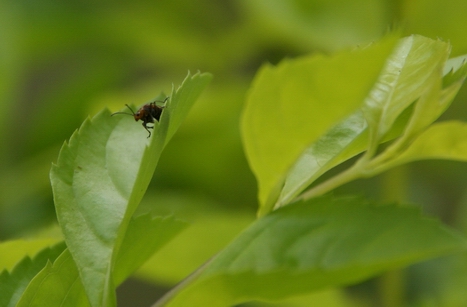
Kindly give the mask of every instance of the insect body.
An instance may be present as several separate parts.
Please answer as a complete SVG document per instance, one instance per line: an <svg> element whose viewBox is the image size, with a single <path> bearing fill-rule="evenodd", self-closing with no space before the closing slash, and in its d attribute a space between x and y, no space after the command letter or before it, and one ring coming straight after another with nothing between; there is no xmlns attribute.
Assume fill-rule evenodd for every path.
<svg viewBox="0 0 467 307"><path fill-rule="evenodd" d="M135 112L126 104L128 108L133 113L117 112L112 114L111 116L118 114L125 114L130 115L134 117L135 121L141 120L143 121L142 126L149 132L148 139L151 135L149 129L153 129L154 126L147 126L148 123L153 123L159 120L161 116L164 106L160 106L156 105L156 102L160 102L165 103L169 97L167 97L162 101L155 101L145 105Z"/></svg>

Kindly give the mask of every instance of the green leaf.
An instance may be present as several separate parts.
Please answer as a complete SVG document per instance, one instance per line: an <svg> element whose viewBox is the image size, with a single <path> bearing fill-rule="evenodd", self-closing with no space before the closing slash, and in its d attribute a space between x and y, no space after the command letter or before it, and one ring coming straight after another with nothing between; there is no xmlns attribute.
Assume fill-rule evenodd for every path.
<svg viewBox="0 0 467 307"><path fill-rule="evenodd" d="M53 264L49 263L33 280L27 288L18 306L46 306L50 307L71 306L89 306L89 302L77 269L69 250L65 250ZM123 281L150 256L180 231L186 224L171 218L161 218L163 217L152 218L150 214L145 214L132 219L128 227L128 230L117 258L117 262L114 269L114 275L115 285L119 285Z"/></svg>
<svg viewBox="0 0 467 307"><path fill-rule="evenodd" d="M437 119L449 106L465 80L467 73L467 65L464 63L458 66L458 58L454 61L449 61L445 63L444 61L439 62L427 79L428 86L416 103L412 117L404 133L403 138L409 139L425 129ZM443 77L443 70L445 71L447 67L451 67L451 70Z"/></svg>
<svg viewBox="0 0 467 307"><path fill-rule="evenodd" d="M359 110L331 129L308 148L304 152L287 174L286 180L280 196L275 206L275 209L288 204L320 176L325 172L364 151L368 148L368 126L361 110ZM400 136L409 121L412 114L412 108L407 108L399 117L396 121L391 130L381 142L388 141Z"/></svg>
<svg viewBox="0 0 467 307"><path fill-rule="evenodd" d="M406 163L418 160L433 159L441 159L463 161L467 161L467 123L456 121L447 121L434 124L418 136L410 146L398 157L374 169L374 173L379 173L387 169Z"/></svg>
<svg viewBox="0 0 467 307"><path fill-rule="evenodd" d="M214 254L223 248L235 237L256 219L250 210L227 210L216 202L196 194L173 192L166 193L160 192L146 195L137 212L146 205L154 207L153 211L162 214L169 212L181 219L189 221L188 227L160 250L136 271L135 275L145 280L151 280L159 284L170 286L175 285L198 267ZM153 206L157 198L160 202L157 207ZM207 242L202 244L202 249L199 242Z"/></svg>
<svg viewBox="0 0 467 307"><path fill-rule="evenodd" d="M54 261L65 248L65 244L63 242L51 247L45 248L32 258L28 256L24 257L14 268L11 272L4 270L0 275L0 306L15 306L33 277L45 266L48 261ZM35 245L35 242L31 243Z"/></svg>
<svg viewBox="0 0 467 307"><path fill-rule="evenodd" d="M443 78L443 88L447 87L454 83L458 82L465 78L467 71L467 55L462 55L464 56L460 56L453 58L449 59L444 67L443 73L444 77Z"/></svg>
<svg viewBox="0 0 467 307"><path fill-rule="evenodd" d="M46 238L48 239L44 239L24 240L25 239L6 241L0 243L0 270L12 270L14 266L18 263L18 259L21 259L27 255L31 258L35 257L35 255L45 249L62 241L63 239Z"/></svg>
<svg viewBox="0 0 467 307"><path fill-rule="evenodd" d="M456 70L452 70L446 75L444 80L441 79L441 66L431 74L432 83L431 87L427 88L420 98L416 102L413 114L402 136L392 144L381 154L368 164L368 175L374 175L400 164L415 160L426 159L434 159L439 158L443 159L464 160L466 155L459 148L463 146L462 138L464 130L461 123L450 125L448 122L447 129L443 125L441 129L432 130L436 125L430 126L445 110L450 104L459 90L463 83L467 73L466 66L462 65ZM449 131L449 128L460 128L460 130ZM443 83L448 86L441 90ZM437 140L439 143L432 143ZM440 62L440 66L445 64Z"/></svg>
<svg viewBox="0 0 467 307"><path fill-rule="evenodd" d="M64 234L67 245L76 264L85 289L92 306L115 306L115 286L112 275L119 250L124 238L130 219L143 196L151 179L163 148L178 127L201 92L211 79L211 74L198 74L192 76L188 75L179 89L172 91L171 98L166 104L159 123L155 122L153 134L148 140L146 131L129 116L110 116L109 110L104 110L91 119L86 120L78 131L74 133L69 142L62 147L57 163L52 168L50 174L58 220Z"/></svg>
<svg viewBox="0 0 467 307"><path fill-rule="evenodd" d="M115 283L119 284L124 281L127 277L142 265L146 260L188 225L171 217L152 217L149 213L133 218L129 225L116 262L114 276Z"/></svg>
<svg viewBox="0 0 467 307"><path fill-rule="evenodd" d="M229 306L251 300L277 300L296 295L308 293L321 288L341 286L358 282L387 270L401 267L430 258L467 249L467 241L435 220L423 217L417 208L392 205L377 206L356 198L338 198L322 197L281 208L259 219L238 237L193 277L182 283L180 287L155 306Z"/></svg>
<svg viewBox="0 0 467 307"><path fill-rule="evenodd" d="M429 75L423 75L423 80L406 77L413 76L414 72L405 71L409 69L420 70L421 63L410 61L404 62L404 58L396 59L394 55L383 72L381 76L391 75L391 70L395 70L394 64L399 62L403 67L400 80L389 86L382 81L375 85L375 90L372 95L380 88L385 88L389 92L394 91L387 100L381 99L381 115L390 117L398 115L395 121L391 121L390 130L385 133L381 139L377 139L378 144L391 140L402 135L398 140L385 151L376 161L365 168L363 163L358 164L361 170L355 169L357 176L369 176L374 175L389 167L384 166L386 162L396 158L413 140L422 131L440 116L450 104L465 79L467 65L463 61L463 57L444 62L444 58L440 57L437 63L429 61L430 67L434 67ZM331 129L317 141L307 148L288 173L285 184L275 208L288 204L301 192L322 174L333 167L356 155L368 149L368 127L362 113L358 111ZM405 45L413 42L409 39L404 39L394 54L401 56L405 55L400 50L406 50L410 56L413 51ZM421 96L414 100L413 92L409 91L404 99L400 91L415 88ZM433 51L429 48L425 51L430 55ZM415 38L422 41L429 40L424 38ZM379 127L373 127L373 133ZM443 67L445 75L442 79ZM383 94L380 98L384 98Z"/></svg>
<svg viewBox="0 0 467 307"><path fill-rule="evenodd" d="M302 191L321 175L333 167L345 161L366 149L368 142L368 127L361 111L357 111L334 127L306 149L288 173L285 183L275 207L276 208L280 207L289 203Z"/></svg>
<svg viewBox="0 0 467 307"><path fill-rule="evenodd" d="M91 306L87 298L85 290L79 276L79 273L68 249L66 249L53 263L49 262L47 264L30 283L21 299L18 303L17 307L46 306L51 307L62 306L86 307Z"/></svg>
<svg viewBox="0 0 467 307"><path fill-rule="evenodd" d="M370 150L375 151L378 145L391 128L400 114L425 92L433 86L435 86L437 81L436 74L440 74L440 70L446 61L450 51L450 44L416 35L412 36L402 39L392 55L388 60L386 65L378 81L365 102L363 109L366 118L369 125L370 133Z"/></svg>
<svg viewBox="0 0 467 307"><path fill-rule="evenodd" d="M259 187L260 215L269 212L279 195L282 184L289 169L309 145L346 116L352 113L361 105L377 78L395 44L396 37L392 37L364 49L343 52L330 57L319 55L314 55L293 60L285 60L276 67L269 65L263 66L255 78L247 98L247 102L243 114L241 126L244 146L249 163L257 179Z"/></svg>

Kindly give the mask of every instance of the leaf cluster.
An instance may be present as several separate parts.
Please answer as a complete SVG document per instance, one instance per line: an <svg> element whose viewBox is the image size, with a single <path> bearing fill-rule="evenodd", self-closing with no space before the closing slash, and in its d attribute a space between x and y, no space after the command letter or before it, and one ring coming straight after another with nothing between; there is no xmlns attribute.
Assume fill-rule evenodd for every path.
<svg viewBox="0 0 467 307"><path fill-rule="evenodd" d="M435 122L449 105L464 81L467 71L464 57L449 60L450 44L416 35L400 39L397 35L390 35L380 42L328 56L314 55L282 61L278 66L265 65L258 72L249 91L241 122L243 143L249 164L257 179L259 204L258 218L221 250L158 301L154 306L228 306L255 300L276 301L326 288L353 284L386 271L435 257L466 250L466 238L433 219L426 218L414 207L396 204L379 205L359 197L337 197L327 194L337 187L359 178L374 176L401 164L420 159L436 159L467 160L467 126L461 121ZM136 214L162 152L187 115L194 102L211 79L210 73L188 75L180 87L172 90L159 122L155 123L151 138L146 139L146 133L130 116L111 117L107 108L86 121L64 145L50 173L57 215L65 240L57 245L45 248L34 257L26 257L12 269L8 268L0 274L0 296L5 306L116 306L115 289L153 254L185 228L187 224L172 216L154 216L151 212ZM321 182L315 183L327 171L359 155L352 166Z"/></svg>

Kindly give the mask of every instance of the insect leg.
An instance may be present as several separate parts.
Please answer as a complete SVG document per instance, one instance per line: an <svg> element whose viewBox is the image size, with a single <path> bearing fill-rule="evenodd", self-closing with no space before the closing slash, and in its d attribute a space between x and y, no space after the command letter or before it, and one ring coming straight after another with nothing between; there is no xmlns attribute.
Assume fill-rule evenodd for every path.
<svg viewBox="0 0 467 307"><path fill-rule="evenodd" d="M143 122L142 124L143 126L148 132L149 133L148 138L151 136L151 133L148 128L152 128L153 127L148 127L146 126L146 122Z"/></svg>

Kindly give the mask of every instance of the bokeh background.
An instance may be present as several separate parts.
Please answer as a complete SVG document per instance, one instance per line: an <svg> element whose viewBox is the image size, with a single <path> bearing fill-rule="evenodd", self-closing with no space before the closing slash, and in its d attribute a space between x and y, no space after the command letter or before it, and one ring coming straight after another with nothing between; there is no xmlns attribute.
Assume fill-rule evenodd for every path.
<svg viewBox="0 0 467 307"><path fill-rule="evenodd" d="M143 104L162 92L167 94L182 82L188 71L212 72L214 78L164 153L140 210L174 215L190 222L190 227L146 264L136 275L119 289L120 306L147 306L162 292L193 270L228 242L255 218L256 202L256 183L244 157L238 125L242 107L250 83L259 67L266 62L275 64L282 59L315 52L328 53L377 40L393 28L405 34L418 34L450 41L453 56L467 54L467 0L221 0L100 1L2 0L0 7L0 240L57 232L48 172L62 145L87 117L106 107L114 111L121 109L125 103ZM467 306L467 257L457 256L420 264L404 271L391 273L341 292L332 290L314 295L311 300L319 306L388 306L387 296L394 297L393 307L403 302L412 306ZM417 163L396 169L376 178L356 182L343 187L337 193L358 193L374 199L407 201L423 205L425 211L464 233L467 213L467 166L461 163L434 161ZM466 119L467 91L464 87L442 119ZM308 306L307 297L285 306Z"/></svg>

